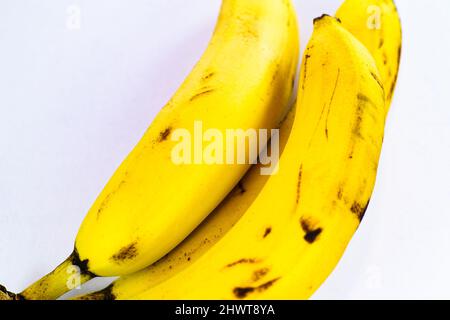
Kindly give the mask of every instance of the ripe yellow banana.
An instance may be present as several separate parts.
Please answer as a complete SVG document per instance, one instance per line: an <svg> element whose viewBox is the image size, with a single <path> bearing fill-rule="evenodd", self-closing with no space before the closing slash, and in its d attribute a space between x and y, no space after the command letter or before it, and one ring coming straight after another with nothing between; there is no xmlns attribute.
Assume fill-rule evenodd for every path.
<svg viewBox="0 0 450 320"><path fill-rule="evenodd" d="M208 216L196 230L177 247L164 257L154 264L138 272L118 279L105 289L75 298L77 300L123 300L141 293L172 277L195 262L220 240L237 222L250 206L265 184L269 177L268 175L261 175L261 169L264 165L258 164L253 166L240 182L218 207ZM281 125L279 140L280 152L282 153L287 141L294 120L295 110L291 109ZM270 153L270 143L268 147Z"/></svg>
<svg viewBox="0 0 450 320"><path fill-rule="evenodd" d="M134 296L151 288L186 268L198 259L220 240L237 221L251 204L267 181L267 176L259 175L259 165L249 171L242 181L241 186L236 188L224 201L195 231L167 256L151 266L137 273L122 277L105 289L94 293L79 297L78 299L126 299ZM383 3L382 8L383 19L388 22L381 24L381 30L374 31L366 26L370 18L370 5L352 6L353 10L339 11L343 25L363 43L368 48L375 59L385 88L394 88L399 64L397 58L397 50L386 51L394 58L385 59L385 46L369 45L373 43L382 43L389 44L391 48L401 48L401 29L399 23L391 23L399 20L397 12L392 1L377 1L370 1L371 5ZM284 148L289 133L291 129L295 111L292 110L280 129L280 147ZM347 0L341 8L347 8L355 1ZM382 37L391 37L388 42L382 41ZM388 76L391 69L395 76ZM385 92L387 96L391 92Z"/></svg>
<svg viewBox="0 0 450 320"><path fill-rule="evenodd" d="M401 22L395 4L393 0L346 0L338 10L335 16L341 20L343 26L361 41L365 45L375 58L380 75L385 87L386 101L387 106L390 106L396 84L400 62L402 47L402 33Z"/></svg>
<svg viewBox="0 0 450 320"><path fill-rule="evenodd" d="M145 268L165 255L191 233L226 196L249 169L249 165L177 165L170 159L175 143L170 136L178 129L194 130L194 121L201 120L204 130L212 128L224 133L228 129L274 129L286 114L289 99L293 90L292 82L285 79L294 79L298 61L298 34L296 16L290 0L223 0L218 23L208 48L199 62L171 100L161 111L139 143L115 173L88 213L78 233L73 254L51 273L32 285L17 297L27 299L54 299L72 288L67 285L74 275L67 273L78 269L81 283L97 276L117 276L129 274Z"/></svg>
<svg viewBox="0 0 450 320"><path fill-rule="evenodd" d="M334 268L363 217L374 187L383 137L386 111L384 93L375 62L365 47L340 25L334 17L324 16L315 20L314 32L303 59L298 102L295 120L289 139L280 160L278 175L271 176L253 203L229 232L193 264L166 281L132 298L144 299L307 299L319 286Z"/></svg>

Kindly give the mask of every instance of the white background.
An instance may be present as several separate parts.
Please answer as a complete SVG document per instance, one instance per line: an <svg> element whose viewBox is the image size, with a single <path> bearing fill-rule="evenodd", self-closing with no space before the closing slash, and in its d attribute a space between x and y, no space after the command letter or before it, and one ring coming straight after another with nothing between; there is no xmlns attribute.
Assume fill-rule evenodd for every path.
<svg viewBox="0 0 450 320"><path fill-rule="evenodd" d="M0 283L17 292L49 271L70 254L77 230L85 214L108 179L188 73L208 43L220 5L220 0L72 0L2 0L0 6ZM338 267L314 297L318 299L411 298L450 298L450 210L448 204L450 193L450 79L449 1L445 0L397 0L404 27L403 56L398 86L389 119L376 190L365 220ZM325 12L332 14L339 5L338 0L297 0L296 5L302 32L303 49L311 32L313 18ZM67 25L71 4L82 10L80 30Z"/></svg>

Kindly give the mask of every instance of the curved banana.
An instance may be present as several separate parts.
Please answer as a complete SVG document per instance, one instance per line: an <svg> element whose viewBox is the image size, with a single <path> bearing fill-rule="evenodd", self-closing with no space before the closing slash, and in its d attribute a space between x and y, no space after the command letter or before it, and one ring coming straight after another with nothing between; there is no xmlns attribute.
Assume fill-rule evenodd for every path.
<svg viewBox="0 0 450 320"><path fill-rule="evenodd" d="M258 164L253 166L240 182L218 207L211 213L193 233L167 255L154 264L138 272L118 279L105 289L74 298L77 300L123 300L132 297L145 291L170 278L183 270L195 262L211 248L231 229L247 210L264 186L269 177L268 175L261 175L261 169L264 165ZM286 117L280 127L279 144L281 154L288 139L294 120L295 111L293 107ZM268 148L270 154L270 142Z"/></svg>
<svg viewBox="0 0 450 320"><path fill-rule="evenodd" d="M236 187L217 209L186 239L173 251L155 264L137 273L122 277L105 289L97 292L79 297L78 299L125 299L136 295L149 289L188 267L220 240L242 215L265 184L268 177L259 175L259 166L251 169L247 175L243 178L241 187ZM396 48L401 48L401 26L395 21L400 21L395 6L392 1L367 1L365 5L353 6L355 0L347 0L338 12L343 25L367 47L375 59L385 88L394 88L399 66ZM380 24L381 30L375 31L367 26L371 22L371 5L379 5L385 23ZM284 147L291 128L295 111L291 110L289 116L280 129L280 146ZM389 37L389 41L384 41L383 37ZM386 97L390 94L390 90L386 90ZM358 0L356 4L360 4L364 1ZM389 45L390 51L384 46ZM371 43L384 45L370 45ZM391 72L394 72L393 76L389 76ZM389 59L384 58L388 55Z"/></svg>
<svg viewBox="0 0 450 320"><path fill-rule="evenodd" d="M334 268L363 217L374 187L383 138L386 111L384 93L375 62L367 49L339 24L335 18L324 16L315 20L314 33L306 51L302 65L298 103L295 120L289 139L280 160L278 174L271 176L253 203L233 228L214 246L192 265L166 281L132 298L139 299L307 299L320 285Z"/></svg>
<svg viewBox="0 0 450 320"><path fill-rule="evenodd" d="M402 47L402 31L400 18L398 14L396 6L393 0L346 0L338 10L335 16L341 20L343 26L348 30L365 45L375 58L380 75L385 87L386 101L387 106L389 107L394 94L400 63Z"/></svg>
<svg viewBox="0 0 450 320"><path fill-rule="evenodd" d="M290 0L224 0L215 31L208 48L199 62L171 100L160 112L142 139L112 177L86 216L78 233L73 254L51 273L22 292L18 297L26 299L54 299L71 289L69 283L78 272L78 281L82 283L96 276L118 276L133 273L146 267L161 258L188 236L227 195L250 167L246 164L222 165L177 165L170 158L176 143L172 135L178 129L186 129L193 134L196 120L202 121L203 130L215 129L223 133L230 128L248 129L275 128L286 113L293 86L287 79L294 79L298 61L298 34L296 16Z"/></svg>

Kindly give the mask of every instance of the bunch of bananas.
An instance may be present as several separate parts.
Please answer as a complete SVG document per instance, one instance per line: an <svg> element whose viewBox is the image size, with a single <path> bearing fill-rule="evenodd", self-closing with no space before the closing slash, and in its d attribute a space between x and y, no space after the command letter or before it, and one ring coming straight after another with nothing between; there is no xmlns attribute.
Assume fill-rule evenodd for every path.
<svg viewBox="0 0 450 320"><path fill-rule="evenodd" d="M56 299L74 287L69 284L74 278L81 284L96 277L120 276L105 289L75 299L308 299L333 270L366 213L375 183L384 134L385 122L397 79L401 50L401 25L393 0L346 0L334 17L326 15L314 20L314 31L302 60L296 103L291 108L299 54L299 42L296 13L290 0L224 0L217 25L206 52L177 92L155 119L142 139L118 169L89 211L79 231L73 253L57 268L19 294L13 294L0 287L0 299ZM176 143L174 136L178 129L194 132L196 121L223 134L229 128L253 129L279 129L280 158L274 175L262 175L263 164L212 164L197 165L177 164L170 160Z"/></svg>

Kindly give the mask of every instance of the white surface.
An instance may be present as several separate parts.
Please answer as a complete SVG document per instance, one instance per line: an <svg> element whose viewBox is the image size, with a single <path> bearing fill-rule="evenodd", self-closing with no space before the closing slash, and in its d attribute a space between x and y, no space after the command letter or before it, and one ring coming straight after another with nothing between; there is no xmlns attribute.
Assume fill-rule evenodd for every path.
<svg viewBox="0 0 450 320"><path fill-rule="evenodd" d="M129 1L107 0L62 1L58 0L2 0L0 7L0 269L0 282L12 290L19 291L57 265L71 252L75 235L83 217L114 170L138 140L157 112L167 101L200 56L208 41L216 19L221 0L139 0ZM450 298L450 212L447 201L450 194L450 106L448 99L450 88L450 49L448 17L450 2L443 0L397 0L404 27L404 46L400 78L388 124L376 191L364 222L335 272L315 295L316 299L411 298ZM341 1L297 0L296 4L302 29L302 47L307 43L312 27L312 18L325 12L333 14ZM81 11L80 29L73 29L73 24L67 25L70 5L76 5Z"/></svg>

